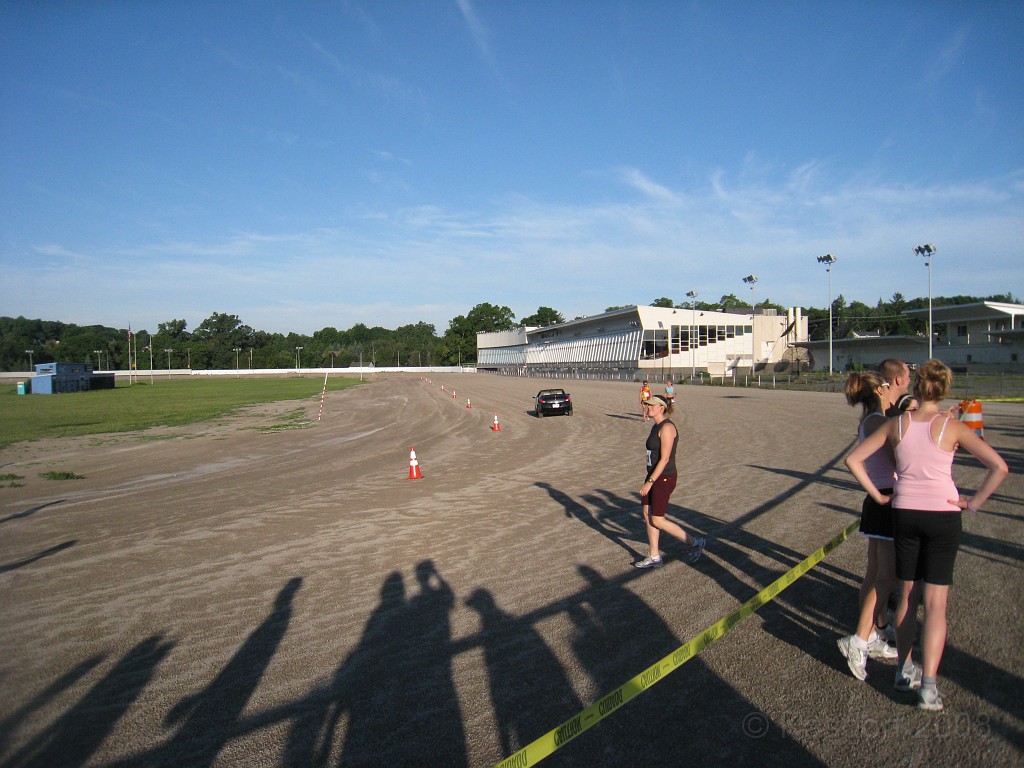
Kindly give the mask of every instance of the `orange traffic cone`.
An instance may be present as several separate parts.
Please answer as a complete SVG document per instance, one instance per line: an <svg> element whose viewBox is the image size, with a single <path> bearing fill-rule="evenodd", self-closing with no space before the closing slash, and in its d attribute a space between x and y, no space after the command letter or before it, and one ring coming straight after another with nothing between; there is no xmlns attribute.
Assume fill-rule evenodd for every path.
<svg viewBox="0 0 1024 768"><path fill-rule="evenodd" d="M467 400L467 408L472 408L471 401L468 397Z"/></svg>
<svg viewBox="0 0 1024 768"><path fill-rule="evenodd" d="M491 429L495 432L500 432L501 430L498 418L495 413L494 418L493 425Z"/></svg>
<svg viewBox="0 0 1024 768"><path fill-rule="evenodd" d="M457 397L456 391L454 390L453 389L452 395L452 399L456 399Z"/></svg>
<svg viewBox="0 0 1024 768"><path fill-rule="evenodd" d="M970 401L964 400L959 404L960 416L960 421L964 423L976 433L980 437L984 440L984 426L982 409L982 405L976 399Z"/></svg>
<svg viewBox="0 0 1024 768"><path fill-rule="evenodd" d="M410 459L409 480L422 479L422 475L417 457L414 449L411 449L410 454Z"/></svg>

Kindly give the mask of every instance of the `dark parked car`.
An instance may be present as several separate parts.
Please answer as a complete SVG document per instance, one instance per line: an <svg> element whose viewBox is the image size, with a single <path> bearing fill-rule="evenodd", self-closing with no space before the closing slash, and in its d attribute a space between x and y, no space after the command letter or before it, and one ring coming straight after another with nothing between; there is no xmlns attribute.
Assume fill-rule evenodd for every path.
<svg viewBox="0 0 1024 768"><path fill-rule="evenodd" d="M573 408L570 395L562 389L546 389L540 391L534 398L535 406L534 410L537 417L541 417L552 414L564 413L571 416L573 412Z"/></svg>

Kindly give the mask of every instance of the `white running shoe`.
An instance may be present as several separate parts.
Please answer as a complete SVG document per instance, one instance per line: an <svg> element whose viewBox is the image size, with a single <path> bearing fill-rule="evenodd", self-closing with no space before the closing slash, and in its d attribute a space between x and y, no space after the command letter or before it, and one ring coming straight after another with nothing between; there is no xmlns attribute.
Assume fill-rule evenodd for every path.
<svg viewBox="0 0 1024 768"><path fill-rule="evenodd" d="M640 569L659 568L664 564L661 556L653 557L648 556L642 560L633 563L633 567Z"/></svg>
<svg viewBox="0 0 1024 768"><path fill-rule="evenodd" d="M926 711L939 712L943 711L944 707L943 701L936 687L932 686L927 688L923 687L919 690L919 697L918 708Z"/></svg>
<svg viewBox="0 0 1024 768"><path fill-rule="evenodd" d="M881 634L877 634L875 639L869 642L867 650L868 657L872 659L884 659L889 660L896 659L898 655L897 649L886 641Z"/></svg>
<svg viewBox="0 0 1024 768"><path fill-rule="evenodd" d="M840 651L847 660L850 671L858 680L864 681L868 677L866 666L868 656L865 650L858 649L854 643L854 635L840 638L837 642Z"/></svg>

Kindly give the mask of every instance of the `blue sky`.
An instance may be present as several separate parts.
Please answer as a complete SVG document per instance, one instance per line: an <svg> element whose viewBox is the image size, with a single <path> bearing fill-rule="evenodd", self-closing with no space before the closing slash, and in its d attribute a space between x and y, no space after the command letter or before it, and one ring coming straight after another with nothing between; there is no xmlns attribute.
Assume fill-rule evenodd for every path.
<svg viewBox="0 0 1024 768"><path fill-rule="evenodd" d="M828 304L827 274L815 257L834 253L833 292L871 303L899 291L909 298L928 295L927 267L911 248L934 242L933 294L1024 294L1024 91L1020 86L1024 4L1017 2L662 2L433 0L308 2L82 1L0 3L0 314L154 330L159 322L184 318L192 329L213 312L235 314L255 329L283 333L427 321L443 333L450 319L483 302L510 306L518 319L548 305L569 318L695 290L702 299L752 295L741 277L758 275L753 299L821 308Z"/></svg>

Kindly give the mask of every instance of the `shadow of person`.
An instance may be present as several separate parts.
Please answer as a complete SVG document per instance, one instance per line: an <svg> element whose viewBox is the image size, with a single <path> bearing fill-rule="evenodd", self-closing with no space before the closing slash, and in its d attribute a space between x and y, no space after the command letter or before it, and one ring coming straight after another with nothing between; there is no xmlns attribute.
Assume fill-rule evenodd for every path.
<svg viewBox="0 0 1024 768"><path fill-rule="evenodd" d="M535 486L546 491L553 500L563 506L566 517L575 518L622 548L635 558L638 556L640 541L634 530L635 522L628 523L623 521L631 517L639 518L639 503L628 506L612 499L607 492L599 490L608 500L595 496L584 496L584 500L598 508L593 510L546 482L535 482ZM631 511L631 507L635 508L635 512Z"/></svg>
<svg viewBox="0 0 1024 768"><path fill-rule="evenodd" d="M347 715L343 764L368 764L374 762L388 728L388 723L402 693L401 680L391 680L389 672L407 649L392 647L396 637L400 637L405 619L406 600L404 579L396 570L384 579L380 592L380 602L368 619L358 644L339 666L329 684L312 692L296 707L285 752L285 764L296 768L330 764L337 739L340 721Z"/></svg>
<svg viewBox="0 0 1024 768"><path fill-rule="evenodd" d="M149 682L159 664L173 647L173 643L163 641L161 635L153 635L140 642L121 658L113 668L79 701L62 715L49 727L12 755L3 765L23 768L53 768L57 766L78 766L86 763ZM75 673L85 672L80 666Z"/></svg>
<svg viewBox="0 0 1024 768"><path fill-rule="evenodd" d="M300 576L289 580L277 595L272 612L250 635L217 677L202 691L179 702L165 718L167 724L183 723L173 737L156 751L146 763L151 765L188 766L195 768L212 765L225 744L235 736L236 722L256 688L287 630L291 620L293 598L304 581Z"/></svg>
<svg viewBox="0 0 1024 768"><path fill-rule="evenodd" d="M408 688L402 702L403 709L398 719L402 724L397 734L404 743L404 756L419 765L464 766L468 764L463 724L452 673L450 614L455 604L454 593L438 572L433 561L425 560L416 565L415 571L419 592L410 598L406 614L405 641L399 643L405 650L402 674Z"/></svg>
<svg viewBox="0 0 1024 768"><path fill-rule="evenodd" d="M583 707L560 663L531 623L520 621L500 609L489 591L477 588L465 603L480 614L481 630L479 637L483 648L494 715L497 723L502 754L510 755L544 734L555 725L574 715Z"/></svg>
<svg viewBox="0 0 1024 768"><path fill-rule="evenodd" d="M585 761L588 765L619 765L628 763L627 754L643 754L643 762L654 765L703 764L824 765L795 740L788 740L783 751L766 754L744 725L752 710L751 700L711 669L698 655L667 676L574 740L566 749L566 756ZM572 648L604 697L681 646L680 638L654 609L625 586L631 579L621 576L606 579L593 568L581 564L576 567L587 583L577 603L568 610L575 629ZM766 727L774 727L774 723L765 716Z"/></svg>
<svg viewBox="0 0 1024 768"><path fill-rule="evenodd" d="M450 615L455 603L453 592L437 571L433 562L428 560L418 563L415 570L419 590L401 606L396 602L371 639L364 638L359 645L367 650L357 663L351 656L334 684L340 689L344 687L349 717L339 764L355 766L375 765L464 766L468 764L463 724L451 669L452 660Z"/></svg>
<svg viewBox="0 0 1024 768"><path fill-rule="evenodd" d="M571 645L577 657L592 679L601 696L606 695L681 645L679 638L657 612L624 586L627 581L622 577L607 579L590 566L579 564L577 570L587 583L580 600L567 612L575 630ZM579 757L587 756L594 764L607 760L607 751L617 745L633 743L661 747L665 739L665 717L660 711L664 701L675 697L674 707L699 708L697 701L688 702L686 675L681 671L656 685L657 695L644 694L630 702L628 715L616 714L603 721L600 726L584 733L570 752ZM690 675L704 667L694 660Z"/></svg>
<svg viewBox="0 0 1024 768"><path fill-rule="evenodd" d="M584 564L577 564L577 570L588 584L581 606L586 605L587 609L569 613L577 629L572 644L578 657L601 691L610 690L644 669L681 644L674 632L658 614L640 598L624 587L621 578L606 579L593 568Z"/></svg>
<svg viewBox="0 0 1024 768"><path fill-rule="evenodd" d="M14 520L28 517L48 507L64 503L65 499L55 500L20 512L12 513L0 519L0 524Z"/></svg>
<svg viewBox="0 0 1024 768"><path fill-rule="evenodd" d="M105 659L106 654L97 654L80 663L64 674L27 702L0 720L0 755L5 754L11 737L23 723L35 712L43 708L52 700L73 686L82 678Z"/></svg>
<svg viewBox="0 0 1024 768"><path fill-rule="evenodd" d="M16 562L0 566L0 573L15 570L47 557L54 555L77 544L77 539L73 539L62 543L41 551L29 557Z"/></svg>

